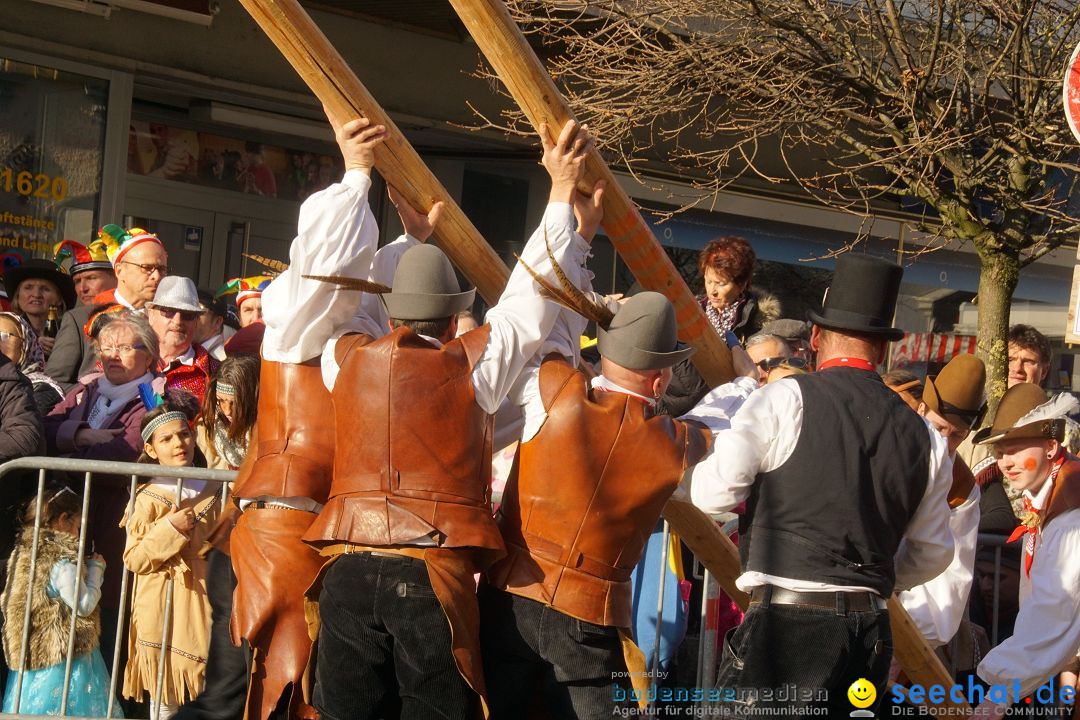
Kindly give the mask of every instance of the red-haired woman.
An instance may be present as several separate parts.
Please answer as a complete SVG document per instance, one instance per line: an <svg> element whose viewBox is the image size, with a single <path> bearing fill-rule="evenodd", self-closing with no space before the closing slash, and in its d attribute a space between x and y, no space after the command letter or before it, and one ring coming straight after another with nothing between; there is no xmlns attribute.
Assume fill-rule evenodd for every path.
<svg viewBox="0 0 1080 720"><path fill-rule="evenodd" d="M759 331L764 323L781 317L779 303L775 297L749 289L756 257L749 243L742 238L726 236L714 239L705 246L699 257L699 269L705 281L705 293L699 300L712 326L723 336L731 330L741 343Z"/></svg>

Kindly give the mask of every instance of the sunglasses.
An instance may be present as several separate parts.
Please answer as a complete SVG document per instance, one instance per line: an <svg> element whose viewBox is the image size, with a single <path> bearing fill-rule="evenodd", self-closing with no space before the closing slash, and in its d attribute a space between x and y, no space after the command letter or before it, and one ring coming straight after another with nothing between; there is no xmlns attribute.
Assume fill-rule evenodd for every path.
<svg viewBox="0 0 1080 720"><path fill-rule="evenodd" d="M779 356L762 359L755 364L764 372L768 372L779 367L785 367L795 369L806 369L808 365L807 360L796 357L783 357Z"/></svg>
<svg viewBox="0 0 1080 720"><path fill-rule="evenodd" d="M170 319L174 317L174 315L179 314L182 321L189 322L196 321L202 313L195 311L185 311L162 307L155 306L154 309L161 313L165 317Z"/></svg>

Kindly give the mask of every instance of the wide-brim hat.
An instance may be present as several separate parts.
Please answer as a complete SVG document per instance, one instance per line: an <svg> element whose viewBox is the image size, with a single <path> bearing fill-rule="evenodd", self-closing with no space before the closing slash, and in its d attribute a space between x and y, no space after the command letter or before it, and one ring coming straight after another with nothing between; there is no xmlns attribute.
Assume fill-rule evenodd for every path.
<svg viewBox="0 0 1080 720"><path fill-rule="evenodd" d="M404 252L395 271L392 291L382 295L389 317L396 320L436 320L450 317L472 306L475 298L475 289L462 291L450 260L440 249L432 245L420 244Z"/></svg>
<svg viewBox="0 0 1080 720"><path fill-rule="evenodd" d="M77 301L73 282L70 277L65 273L51 260L34 258L24 261L19 265L6 269L4 276L4 285L12 299L16 297L18 284L28 279L45 279L56 285L68 308L73 308Z"/></svg>
<svg viewBox="0 0 1080 720"><path fill-rule="evenodd" d="M675 312L670 302L664 295L654 292L643 292L635 295L621 305L606 329L598 327L598 348L601 356L610 360L627 369L643 371L662 369L673 365L694 353L695 348L682 345L678 342Z"/></svg>
<svg viewBox="0 0 1080 720"><path fill-rule="evenodd" d="M904 330L891 326L904 269L894 263L862 254L846 253L838 257L832 281L824 299L822 313L808 311L807 316L812 322L823 328L867 335L879 336L890 341L900 340L904 334Z"/></svg>
<svg viewBox="0 0 1080 720"><path fill-rule="evenodd" d="M969 428L976 426L985 408L984 396L985 374L985 366L982 360L971 354L961 354L953 358L937 376L927 376L922 396L922 400L929 409L954 425Z"/></svg>
<svg viewBox="0 0 1080 720"><path fill-rule="evenodd" d="M1008 389L1000 402L992 425L979 431L973 438L974 444L991 444L1005 440L1024 439L1038 440L1047 439L1063 440L1066 422L1064 417L1080 408L1076 398L1067 393L1062 393L1049 400L1041 387L1032 383L1020 383Z"/></svg>
<svg viewBox="0 0 1080 720"><path fill-rule="evenodd" d="M199 313L203 312L197 289L194 282L189 278L181 276L166 276L161 279L154 296L153 300L147 303L147 307L157 307Z"/></svg>

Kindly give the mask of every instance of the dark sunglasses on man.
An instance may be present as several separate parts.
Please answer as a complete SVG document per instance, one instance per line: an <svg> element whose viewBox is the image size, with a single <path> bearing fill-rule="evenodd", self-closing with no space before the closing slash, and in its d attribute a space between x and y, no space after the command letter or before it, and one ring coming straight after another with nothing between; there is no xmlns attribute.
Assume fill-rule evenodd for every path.
<svg viewBox="0 0 1080 720"><path fill-rule="evenodd" d="M806 360L802 358L777 356L763 359L755 363L762 371L767 373L779 367L784 367L801 370L806 369L808 365Z"/></svg>

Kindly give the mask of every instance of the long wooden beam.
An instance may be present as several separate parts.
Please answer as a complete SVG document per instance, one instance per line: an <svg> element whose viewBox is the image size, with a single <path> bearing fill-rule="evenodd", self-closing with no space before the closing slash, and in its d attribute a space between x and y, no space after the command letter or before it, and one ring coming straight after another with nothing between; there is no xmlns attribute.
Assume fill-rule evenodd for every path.
<svg viewBox="0 0 1080 720"><path fill-rule="evenodd" d="M413 207L428 209L437 201L445 202L443 214L434 232L435 241L476 287L481 296L491 305L495 304L509 277L509 270L426 165L399 129L296 0L239 0L247 11L302 78L318 99L338 117L347 118L362 116L387 128L390 137L375 150L376 167L385 180L397 189Z"/></svg>
<svg viewBox="0 0 1080 720"><path fill-rule="evenodd" d="M635 205L623 189L598 152L594 150L587 161L587 183L605 179L607 187L604 197L604 230L625 263L644 288L665 294L674 305L679 326L679 338L698 349L692 360L711 387L730 381L735 376L729 351L723 339L714 331L684 280L664 251ZM527 42L501 0L449 0L483 53L537 132L546 123L555 135L574 115L542 63Z"/></svg>
<svg viewBox="0 0 1080 720"><path fill-rule="evenodd" d="M427 210L437 199L445 203L443 215L435 229L436 238L458 268L468 276L491 304L497 300L509 276L509 271L422 161L407 140L296 0L239 0L319 99L338 117L363 116L387 127L391 136L376 152L376 167L386 180L399 190L414 207ZM693 552L734 598L741 594L733 584L738 575L737 551L709 517L688 503L673 501L664 509L672 528L681 535ZM735 565L730 564L731 552L737 553ZM611 182L609 192L618 186Z"/></svg>
<svg viewBox="0 0 1080 720"><path fill-rule="evenodd" d="M619 186L598 152L594 151L588 161L589 179L606 179L604 229L637 279L647 288L665 293L677 308L681 337L699 348L694 360L704 376L713 385L733 378L730 353L710 326L686 285L672 265L633 204ZM501 0L449 0L486 58L535 128L546 122L556 133L573 115L572 111ZM903 663L909 678L926 686L937 684L949 687L953 680L923 638L904 609L893 597L889 602L897 658ZM703 549L711 555L721 551L728 556L726 560L714 559L722 567L739 569L737 549L729 542L708 542ZM735 578L717 575L726 588ZM746 603L746 594L740 593L731 597ZM670 501L665 514L676 508Z"/></svg>

